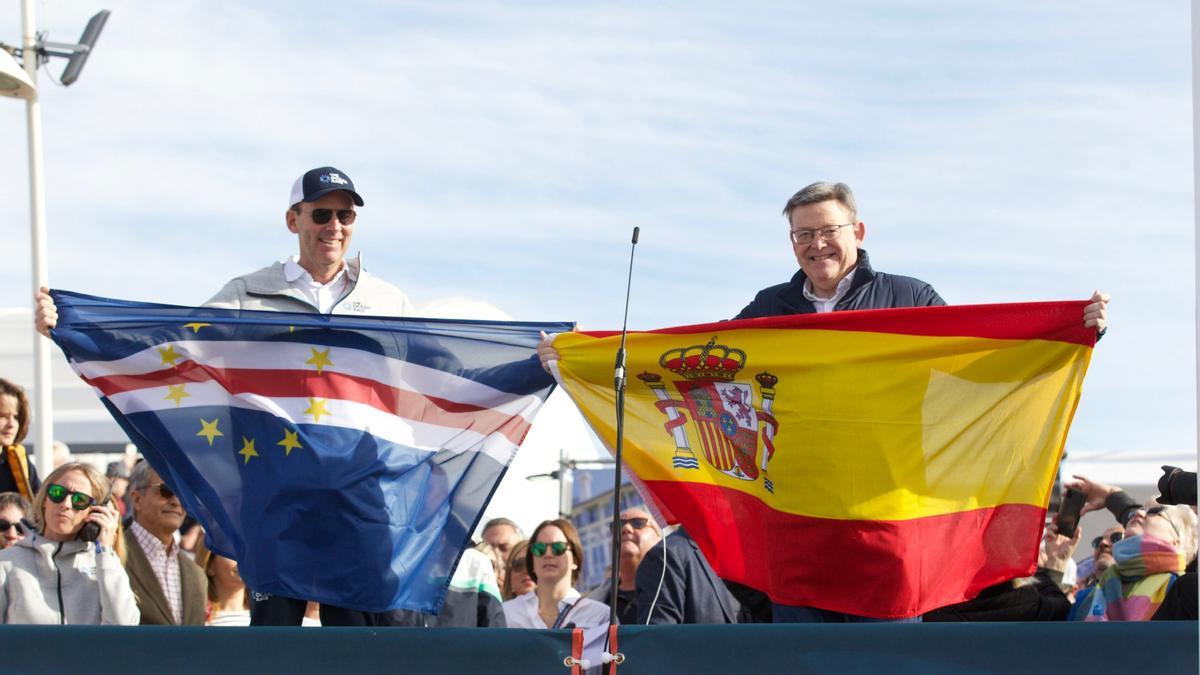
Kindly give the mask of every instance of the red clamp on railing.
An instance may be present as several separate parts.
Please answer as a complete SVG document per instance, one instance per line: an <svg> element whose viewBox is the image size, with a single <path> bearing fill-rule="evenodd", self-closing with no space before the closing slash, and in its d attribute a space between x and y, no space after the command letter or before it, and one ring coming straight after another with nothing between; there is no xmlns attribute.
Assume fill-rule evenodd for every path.
<svg viewBox="0 0 1200 675"><path fill-rule="evenodd" d="M564 658L563 665L571 668L571 675L582 675L583 671L592 665L582 658L584 641L584 634L582 628L574 628L572 631L572 651L571 655Z"/></svg>
<svg viewBox="0 0 1200 675"><path fill-rule="evenodd" d="M618 651L618 640L617 642L618 629L618 625L610 625L608 639L608 651L603 652L602 657L602 662L609 667L606 670L607 675L616 675L618 665L624 662L625 659L624 654Z"/></svg>

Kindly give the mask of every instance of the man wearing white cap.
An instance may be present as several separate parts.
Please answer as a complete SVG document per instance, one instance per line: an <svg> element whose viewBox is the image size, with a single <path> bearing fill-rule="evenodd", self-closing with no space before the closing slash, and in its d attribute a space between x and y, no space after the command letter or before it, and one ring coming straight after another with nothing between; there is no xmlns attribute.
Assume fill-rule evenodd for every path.
<svg viewBox="0 0 1200 675"><path fill-rule="evenodd" d="M297 179L291 189L285 219L288 230L297 235L300 254L229 281L204 306L217 308L361 315L405 316L413 314L413 307L407 296L394 286L367 274L361 264L361 256L346 260L357 214L354 207L365 205L348 175L333 167L326 166L310 170ZM305 600L253 593L252 623L262 625L300 625L307 604ZM373 625L378 619L377 615L324 605L321 611L324 625ZM57 310L47 288L41 288L36 298L35 326L45 337L57 323Z"/></svg>

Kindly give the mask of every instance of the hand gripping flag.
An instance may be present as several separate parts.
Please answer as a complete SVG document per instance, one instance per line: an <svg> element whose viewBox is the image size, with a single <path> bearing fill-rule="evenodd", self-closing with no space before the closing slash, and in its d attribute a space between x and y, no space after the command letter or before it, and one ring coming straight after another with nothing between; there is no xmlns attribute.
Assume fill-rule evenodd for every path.
<svg viewBox="0 0 1200 675"><path fill-rule="evenodd" d="M1095 341L1095 331L1082 326L1083 302L1045 303L859 311L752 319L629 334L624 459L645 494L668 522L684 524L720 576L761 590L777 602L882 618L910 617L972 597L991 584L1032 573L1052 484ZM598 435L612 448L615 442L612 360L620 335L610 332L567 333L556 337L558 377Z"/></svg>
<svg viewBox="0 0 1200 675"><path fill-rule="evenodd" d="M82 379L91 385L124 431L204 527L212 550L239 562L239 573L252 590L373 612L401 608L437 613L459 556L537 412L554 385L533 354L541 330L570 330L570 325L336 316L180 307L114 300L54 291L60 319L52 336Z"/></svg>

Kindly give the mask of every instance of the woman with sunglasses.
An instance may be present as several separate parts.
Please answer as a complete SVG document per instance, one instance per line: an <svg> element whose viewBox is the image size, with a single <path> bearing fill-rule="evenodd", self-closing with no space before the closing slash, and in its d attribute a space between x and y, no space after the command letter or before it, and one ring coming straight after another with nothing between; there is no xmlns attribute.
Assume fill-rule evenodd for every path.
<svg viewBox="0 0 1200 675"><path fill-rule="evenodd" d="M609 609L606 604L585 598L573 587L582 572L582 546L575 527L568 520L561 518L542 522L533 532L525 559L530 578L537 584L533 592L518 596L504 603L503 607L509 628L556 629L570 627L585 628L608 625Z"/></svg>
<svg viewBox="0 0 1200 675"><path fill-rule="evenodd" d="M36 531L0 553L0 622L16 624L102 624L137 625L140 615L122 562L114 546L120 542L118 512L107 492L107 480L88 464L68 463L53 471L46 479L34 499L32 508Z"/></svg>
<svg viewBox="0 0 1200 675"><path fill-rule="evenodd" d="M1112 544L1112 553L1115 563L1103 572L1094 586L1080 593L1071 614L1071 619L1089 621L1148 621L1161 604L1169 589L1197 554L1197 517L1190 507L1181 505L1148 507L1143 514L1130 520L1121 539Z"/></svg>
<svg viewBox="0 0 1200 675"><path fill-rule="evenodd" d="M502 599L507 601L535 590L536 584L530 576L526 558L529 544L529 540L522 540L512 547L506 563L507 574L502 589Z"/></svg>

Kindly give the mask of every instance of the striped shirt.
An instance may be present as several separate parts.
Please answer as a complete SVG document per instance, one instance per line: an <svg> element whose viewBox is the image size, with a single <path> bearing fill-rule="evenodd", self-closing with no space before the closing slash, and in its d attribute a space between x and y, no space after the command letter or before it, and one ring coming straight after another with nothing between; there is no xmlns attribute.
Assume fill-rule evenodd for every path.
<svg viewBox="0 0 1200 675"><path fill-rule="evenodd" d="M134 520L131 530L146 556L157 578L170 607L175 624L179 626L182 622L182 598L180 572L178 556L179 548L172 539L169 549L157 538Z"/></svg>

